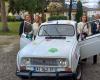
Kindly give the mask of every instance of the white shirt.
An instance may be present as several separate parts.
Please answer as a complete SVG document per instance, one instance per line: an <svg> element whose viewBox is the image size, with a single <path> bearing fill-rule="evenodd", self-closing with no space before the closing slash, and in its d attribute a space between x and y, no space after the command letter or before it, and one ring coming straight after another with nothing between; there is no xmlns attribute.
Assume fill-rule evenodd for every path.
<svg viewBox="0 0 100 80"><path fill-rule="evenodd" d="M39 24L35 22L34 24L33 22L33 26L31 27L33 27L34 35L36 35L38 33L39 29Z"/></svg>
<svg viewBox="0 0 100 80"><path fill-rule="evenodd" d="M77 31L79 34L83 32L86 32L88 35L88 30L89 30L87 25L85 24L87 23L79 22L77 26Z"/></svg>

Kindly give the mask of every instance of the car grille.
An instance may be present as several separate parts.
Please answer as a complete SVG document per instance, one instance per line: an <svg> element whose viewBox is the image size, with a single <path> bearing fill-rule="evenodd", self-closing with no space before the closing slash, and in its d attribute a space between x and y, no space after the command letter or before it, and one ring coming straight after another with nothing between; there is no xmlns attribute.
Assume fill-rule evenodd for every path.
<svg viewBox="0 0 100 80"><path fill-rule="evenodd" d="M40 65L53 66L58 66L58 59L49 59L37 58L36 59L34 58L31 59L31 64L34 65Z"/></svg>

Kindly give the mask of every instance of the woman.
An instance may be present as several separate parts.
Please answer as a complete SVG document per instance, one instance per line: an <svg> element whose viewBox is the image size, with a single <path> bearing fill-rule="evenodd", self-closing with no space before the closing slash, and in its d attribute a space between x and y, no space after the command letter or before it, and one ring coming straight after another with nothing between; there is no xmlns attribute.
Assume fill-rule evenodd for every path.
<svg viewBox="0 0 100 80"><path fill-rule="evenodd" d="M87 23L87 16L85 15L83 15L81 19L81 22L78 23L77 29L78 35L78 39L83 40L89 35L89 27ZM87 61L87 59L83 59L82 61Z"/></svg>
<svg viewBox="0 0 100 80"><path fill-rule="evenodd" d="M41 23L41 19L39 15L36 15L34 20L36 21L33 23L33 29L34 33L33 31L34 37L35 40L37 34L39 30L39 27Z"/></svg>
<svg viewBox="0 0 100 80"><path fill-rule="evenodd" d="M90 34L89 31L90 33L89 29L90 31L89 26L87 23L87 16L85 15L83 15L81 19L81 22L78 23L77 30L78 34L78 38L82 38L80 39L83 40Z"/></svg>
<svg viewBox="0 0 100 80"><path fill-rule="evenodd" d="M29 26L31 27L27 26L31 24L31 19L30 15L26 14L28 15L25 15L25 17L24 21L21 22L19 29L19 36L21 36L23 32L26 33L30 32L32 28L33 27Z"/></svg>

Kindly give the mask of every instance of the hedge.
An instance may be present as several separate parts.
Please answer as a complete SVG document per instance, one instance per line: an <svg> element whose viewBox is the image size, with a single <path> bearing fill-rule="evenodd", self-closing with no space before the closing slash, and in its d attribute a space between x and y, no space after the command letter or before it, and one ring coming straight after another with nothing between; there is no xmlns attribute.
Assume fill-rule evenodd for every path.
<svg viewBox="0 0 100 80"><path fill-rule="evenodd" d="M48 21L55 20L67 20L67 16L52 16L48 18Z"/></svg>
<svg viewBox="0 0 100 80"><path fill-rule="evenodd" d="M21 21L23 20L21 18L17 19L16 18L15 16L7 16L7 21L10 22ZM0 22L1 20L1 15L0 17Z"/></svg>

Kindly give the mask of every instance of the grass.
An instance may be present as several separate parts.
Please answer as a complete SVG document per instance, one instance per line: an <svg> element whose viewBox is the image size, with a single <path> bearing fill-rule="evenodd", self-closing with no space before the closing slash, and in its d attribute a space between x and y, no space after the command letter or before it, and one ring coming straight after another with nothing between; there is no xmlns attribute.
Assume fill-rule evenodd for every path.
<svg viewBox="0 0 100 80"><path fill-rule="evenodd" d="M19 25L20 27L20 22L8 22L8 27L10 31L8 32L2 32L2 23L0 21L0 35L18 35Z"/></svg>

